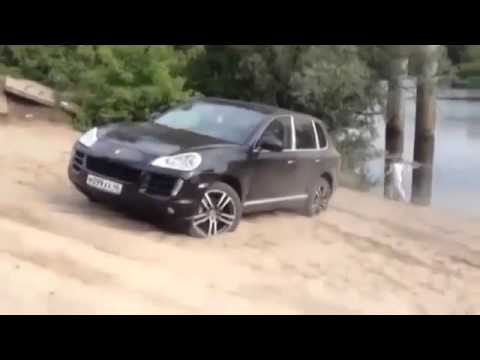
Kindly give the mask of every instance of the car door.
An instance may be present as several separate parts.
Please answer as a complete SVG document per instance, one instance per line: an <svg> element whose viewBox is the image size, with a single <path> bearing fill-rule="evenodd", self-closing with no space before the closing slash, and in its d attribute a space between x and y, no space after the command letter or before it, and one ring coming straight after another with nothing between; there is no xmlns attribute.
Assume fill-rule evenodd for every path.
<svg viewBox="0 0 480 360"><path fill-rule="evenodd" d="M292 131L293 127L293 118L290 116L281 116L274 119L268 126L259 139L259 143L261 143L262 138L268 136L274 136L283 143L283 152L273 152L256 148L251 163L251 176L249 190L245 207L248 208L260 208L264 209L275 208L280 204L296 196L295 182L299 175L297 157L295 152L293 152L294 138Z"/></svg>
<svg viewBox="0 0 480 360"><path fill-rule="evenodd" d="M314 181L319 179L320 174L317 176L316 168L319 160L319 144L313 120L306 116L298 115L294 117L295 139L294 150L297 172L298 175L295 182L295 193L307 195L313 185Z"/></svg>
<svg viewBox="0 0 480 360"><path fill-rule="evenodd" d="M328 139L327 132L323 124L319 121L313 120L318 140L318 144L319 150L316 157L315 162L315 173L316 178L326 173L331 177L333 187L336 184L337 172L339 168L339 155L334 146L330 144Z"/></svg>

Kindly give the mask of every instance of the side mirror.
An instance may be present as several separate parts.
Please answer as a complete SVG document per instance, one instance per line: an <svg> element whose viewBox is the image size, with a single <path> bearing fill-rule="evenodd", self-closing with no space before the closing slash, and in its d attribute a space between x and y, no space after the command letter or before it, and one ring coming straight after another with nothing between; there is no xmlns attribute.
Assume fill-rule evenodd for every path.
<svg viewBox="0 0 480 360"><path fill-rule="evenodd" d="M266 136L260 141L259 146L262 149L274 152L282 152L283 150L283 146L282 142L275 137L273 136Z"/></svg>

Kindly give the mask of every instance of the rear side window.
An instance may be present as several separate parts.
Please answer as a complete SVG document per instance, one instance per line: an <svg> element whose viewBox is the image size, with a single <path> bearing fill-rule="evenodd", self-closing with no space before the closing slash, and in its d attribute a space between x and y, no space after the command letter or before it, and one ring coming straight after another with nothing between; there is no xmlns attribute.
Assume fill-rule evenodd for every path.
<svg viewBox="0 0 480 360"><path fill-rule="evenodd" d="M269 136L273 136L282 142L284 150L292 149L292 138L291 123L291 119L288 115L284 117L280 117L272 121L265 131L262 137Z"/></svg>
<svg viewBox="0 0 480 360"><path fill-rule="evenodd" d="M313 150L317 149L316 140L313 125L311 119L301 118L295 118L296 143L296 148L299 150Z"/></svg>
<svg viewBox="0 0 480 360"><path fill-rule="evenodd" d="M319 145L321 149L323 149L327 147L327 139L323 128L319 123L315 121L315 125L317 132L319 141Z"/></svg>

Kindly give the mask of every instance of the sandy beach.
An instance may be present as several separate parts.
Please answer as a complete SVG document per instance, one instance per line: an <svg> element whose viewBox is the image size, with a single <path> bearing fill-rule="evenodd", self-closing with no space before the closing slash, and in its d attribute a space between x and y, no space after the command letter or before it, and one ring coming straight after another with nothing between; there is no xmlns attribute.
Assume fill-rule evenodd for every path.
<svg viewBox="0 0 480 360"><path fill-rule="evenodd" d="M389 202L373 196L344 189L338 191L328 212L313 220L294 213L275 213L245 217L236 233L210 240L200 240L169 232L149 222L135 219L101 205L90 203L69 184L67 168L71 148L79 133L47 111L36 111L32 117L24 117L32 110L25 106L13 106L9 117L0 117L0 314L480 314L480 226L477 219L470 219L451 214Z"/></svg>

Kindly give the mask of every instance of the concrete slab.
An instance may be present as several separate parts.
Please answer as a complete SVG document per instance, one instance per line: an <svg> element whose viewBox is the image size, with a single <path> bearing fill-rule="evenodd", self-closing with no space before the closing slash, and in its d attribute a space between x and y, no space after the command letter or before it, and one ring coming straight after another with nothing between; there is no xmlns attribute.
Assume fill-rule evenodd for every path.
<svg viewBox="0 0 480 360"><path fill-rule="evenodd" d="M6 77L5 84L5 91L12 94L22 97L41 104L47 106L53 107L57 104L56 98L55 91L51 89L36 82L28 80L22 79L17 79L10 77Z"/></svg>

